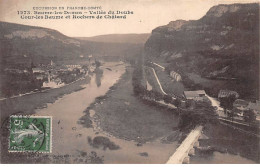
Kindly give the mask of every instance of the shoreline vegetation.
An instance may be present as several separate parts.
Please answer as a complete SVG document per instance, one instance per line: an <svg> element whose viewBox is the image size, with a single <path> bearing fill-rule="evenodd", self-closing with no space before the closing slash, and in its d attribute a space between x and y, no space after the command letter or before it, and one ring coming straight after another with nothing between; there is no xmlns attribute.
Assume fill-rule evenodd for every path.
<svg viewBox="0 0 260 167"><path fill-rule="evenodd" d="M146 68L144 68L143 64L152 64L150 63L145 63L140 60L136 65L133 74L133 86L134 94L144 99L149 99L155 102L161 100L165 102L163 103L170 104L176 106L176 110L179 116L179 121L178 128L182 131L187 133L197 126L206 124L208 122L217 122L217 115L215 112L215 110L208 101L202 102L197 102L193 100L186 100L181 96L181 92L176 88L170 91L168 90L173 86L167 86L165 90L167 94L165 94L157 89L153 90L146 90L146 79L152 75L147 75ZM180 84L176 86L176 82L172 83L165 73L161 71L160 75L160 81L163 80L163 89L167 85L166 83L175 85L176 87L180 87ZM153 88L155 87L153 84L152 79L148 79ZM182 93L185 87L181 86ZM155 71L158 73L158 70Z"/></svg>
<svg viewBox="0 0 260 167"><path fill-rule="evenodd" d="M211 105L209 99L204 102L198 102L187 100L184 106L178 106L177 110L179 111L179 122L178 126L181 131L186 132L186 134L197 125L204 125L205 135L206 139L202 139L203 143L207 142L206 146L210 146L210 149L205 150L212 152L216 151L222 153L226 149L225 153L229 153L235 155L239 154L243 157L253 160L255 162L259 162L256 155L259 155L259 144L255 143L258 147L251 147L252 145L248 146L249 142L247 141L251 141L253 142L258 141L257 137L253 136L249 136L245 137L246 139L242 138L238 142L232 143L232 141L236 139L237 136L245 135L237 130L230 127L225 127L225 133L230 133L227 131L232 131L234 135L228 135L230 145L233 145L233 147L226 147L223 137L225 138L225 134L212 134L212 129L216 128L219 130L225 125L220 124L219 120L217 119L217 115L214 108ZM164 80L167 78L163 72L160 72L159 76L163 86L165 89L165 83L168 83ZM140 81L138 87L137 85L137 90L141 90L141 94L145 94L146 91L145 86L142 86L143 82ZM136 74L142 74L141 70L141 64L137 70ZM213 144L216 138L218 138L218 141L221 141L219 145ZM140 76L136 79L142 80L144 77ZM247 146L251 149L244 151ZM241 146L235 145L239 142ZM169 92L166 86L166 93ZM249 155L254 154L254 157ZM183 139L186 137L183 135ZM185 88L186 90L186 86L184 84ZM161 70L157 70L157 72ZM170 92L171 94L174 92ZM235 147L236 149L232 148Z"/></svg>
<svg viewBox="0 0 260 167"><path fill-rule="evenodd" d="M0 101L1 107L1 148L3 155L1 155L1 162L3 163L7 162L18 163L24 162L25 163L73 163L71 162L78 163L103 163L103 159L99 157L95 151L89 152L88 153L84 152L78 152L78 154L73 157L69 155L56 155L50 154L50 155L30 153L23 154L19 153L9 154L8 151L8 138L9 128L8 130L9 121L8 117L13 114L20 114L27 115L34 114L37 109L43 108L47 107L48 104L53 103L68 94L79 91L84 89L84 85L90 83L91 77L87 76L86 78L77 81L71 84L55 89L51 89L44 92L40 92L36 94L32 94L25 96ZM7 152L8 154L3 154Z"/></svg>
<svg viewBox="0 0 260 167"><path fill-rule="evenodd" d="M141 103L155 109L164 110L171 113L176 117L178 117L178 124L172 129L180 129L177 141L181 142L192 128L199 124L204 124L207 122L214 120L216 115L212 112L213 108L206 110L208 106L208 104L204 103L197 105L197 112L191 114L194 109L194 105L192 102L188 102L186 107L190 108L185 111L181 108L176 108L165 107L165 105L161 105L158 103L160 99L166 104L170 104L172 103L177 106L180 107L180 99L173 101L170 96L163 96L159 93L154 91L146 91L144 87L136 88L137 82L144 82L133 77L138 77L141 72L136 70L136 66L134 67L128 67L125 74L121 76L119 81L111 87L107 93L103 96L97 97L95 101L85 110L85 116L80 118L80 122L86 127L90 128L94 128L92 124L98 124L102 130L106 133L115 137L120 138L127 140L133 140L138 142L143 143L147 141L152 141L155 137L151 138L143 137L141 139L142 133L137 136L133 135L133 131L128 133L132 135L127 135L127 132L122 133L118 127L115 131L113 128L115 128L115 122L109 123L108 121L111 116L111 112L115 112L115 118L112 120L119 119L115 121L121 121L118 115L118 106L122 111L126 106L129 111L128 106L132 103L128 102L128 98L124 97L126 94L122 95L123 97L119 95L122 94L123 90L127 90L127 95L140 101ZM95 112L94 118L90 118L90 112L91 110ZM209 117L202 115L205 114L203 110L205 109ZM124 83L128 83L127 89L124 87ZM165 136L167 140L173 136ZM113 103L116 103L114 109L112 106ZM131 86L130 83L129 76L132 80ZM133 73L132 79L129 75L132 75L129 73ZM120 94L119 94L118 90L121 90ZM158 110L154 111L158 113ZM118 96L121 98L116 97Z"/></svg>
<svg viewBox="0 0 260 167"><path fill-rule="evenodd" d="M161 139L161 142L167 143L177 141L179 141L182 133L179 132L177 126L178 122L177 115L172 109L160 106L147 100L140 98L133 94L132 81L132 74L134 70L133 67L128 66L125 73L121 76L118 82L111 86L108 92L103 96L97 97L95 101L85 110L85 116L79 119L82 124L87 127L99 126L100 130L103 133L122 139L130 141L135 141L140 146L145 143ZM94 117L90 117L90 112L92 112L95 111Z"/></svg>
<svg viewBox="0 0 260 167"><path fill-rule="evenodd" d="M13 114L23 114L27 115L30 114L34 114L36 109L46 108L48 103L53 103L60 98L67 94L68 94L84 89L82 85L90 83L91 77L87 76L87 77L81 80L78 80L72 83L66 85L62 87L53 89L49 89L45 91L31 94L27 94L26 96L21 96L13 98L9 98L0 101L1 109L1 120L3 124L5 120L8 116L9 116Z"/></svg>
<svg viewBox="0 0 260 167"><path fill-rule="evenodd" d="M97 126L100 128L100 132L118 138L130 141L135 141L137 146L141 146L147 142L158 141L158 140L162 143L171 143L176 141L181 142L184 140L191 129L198 124L203 123L206 128L204 128L206 137L206 139L199 139L204 147L210 146L209 152L212 153L216 151L222 153L230 153L234 155L238 154L242 156L253 160L257 162L256 155L251 158L247 155L257 154L257 151L254 147L247 151L243 150L249 145L244 146L241 144L241 147L236 149L229 147L225 150L225 141L219 137L220 132L223 127L217 123L212 124L212 120L214 121L214 115L209 119L202 118L205 113L200 111L202 110L211 111L206 103L200 103L194 106L191 102L186 103L187 110L185 112L182 108L172 109L161 106L157 103L150 100L146 100L141 94L137 95L133 93L134 89L132 76L135 72L133 67L127 65L126 71L114 85L110 87L108 92L103 96L97 97L93 103L85 110L85 116L81 117L79 122L88 128L95 128L92 126ZM93 147L103 147L103 149L120 149L115 143L109 142L106 138L98 139L89 139L89 143L93 145ZM82 89L79 85L86 84L82 80L73 85L71 89L75 91ZM87 156L92 157L90 162L102 163L94 152ZM228 136L228 143L231 144L234 139L235 141L236 136L241 136L240 132L235 132L235 135ZM218 134L212 134L211 130L213 126L217 126ZM46 162L46 158L38 157L38 162ZM235 143L244 143L244 140L242 139ZM94 115L90 117L92 109L94 111ZM87 82L88 84L91 78L86 78ZM60 97L68 93L56 97L56 101ZM255 141L251 136L249 141ZM221 142L220 146L215 144L220 141ZM204 156L203 151L198 154ZM189 114L195 111L194 116ZM170 100L162 97L164 101ZM54 158L52 156L52 162L55 162ZM219 138L218 140L214 140L214 138ZM195 106L199 106L197 110ZM181 125L189 125L183 127ZM2 132L7 133L7 130ZM57 163L61 162L59 159ZM188 121L191 124L187 124Z"/></svg>

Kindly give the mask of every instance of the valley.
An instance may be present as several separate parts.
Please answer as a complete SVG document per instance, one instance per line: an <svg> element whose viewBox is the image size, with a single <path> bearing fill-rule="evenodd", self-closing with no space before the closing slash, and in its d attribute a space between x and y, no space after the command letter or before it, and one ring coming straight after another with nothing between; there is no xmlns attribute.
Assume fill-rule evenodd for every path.
<svg viewBox="0 0 260 167"><path fill-rule="evenodd" d="M69 37L54 29L4 22L0 22L0 59L1 151L1 163L62 164L72 163L83 164L127 164L159 164L170 163L213 164L218 163L237 164L259 164L260 147L259 142L260 117L259 104L259 4L254 3L249 4L221 4L211 7L205 15L196 20L179 20L171 21L166 25L155 27L151 33L133 34L108 34L90 37ZM13 115L52 116L52 152L47 154L35 152L29 152L25 154L21 152L9 153L10 117ZM87 14L75 15L71 19L94 19L94 14L104 15L108 19L124 19L126 14L135 14L129 10L106 13L99 7L92 6L93 10ZM41 7L36 7L38 16L20 15L26 19L37 19L45 17ZM62 19L55 12L55 8L50 7L54 16L46 16L49 20ZM73 14L79 7L67 7L68 14ZM36 128L32 129L28 126L27 130L34 133Z"/></svg>

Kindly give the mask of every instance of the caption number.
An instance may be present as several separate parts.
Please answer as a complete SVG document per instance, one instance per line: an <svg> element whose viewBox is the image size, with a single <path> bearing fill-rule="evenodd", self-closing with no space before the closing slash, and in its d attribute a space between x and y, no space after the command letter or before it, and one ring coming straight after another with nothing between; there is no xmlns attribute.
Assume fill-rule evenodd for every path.
<svg viewBox="0 0 260 167"><path fill-rule="evenodd" d="M17 11L18 15L22 15L31 14L30 11Z"/></svg>

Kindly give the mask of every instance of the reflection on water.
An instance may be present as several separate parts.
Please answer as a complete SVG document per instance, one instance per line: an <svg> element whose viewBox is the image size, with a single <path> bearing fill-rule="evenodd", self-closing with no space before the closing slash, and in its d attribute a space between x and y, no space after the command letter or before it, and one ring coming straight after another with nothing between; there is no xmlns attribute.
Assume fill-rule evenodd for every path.
<svg viewBox="0 0 260 167"><path fill-rule="evenodd" d="M100 87L101 86L101 82L103 78L103 70L99 68L96 68L95 73L96 74L95 77L96 75L95 79L97 87Z"/></svg>
<svg viewBox="0 0 260 167"><path fill-rule="evenodd" d="M251 163L259 163L259 155L260 149L259 140L256 136L244 134L237 130L231 128L227 126L220 124L209 124L204 128L204 133L209 139L200 139L199 145L202 147L206 147L211 146L215 151L211 154L197 154L191 159L191 163L211 163L209 164L216 163L244 163L242 164Z"/></svg>
<svg viewBox="0 0 260 167"><path fill-rule="evenodd" d="M191 159L191 163L198 164L220 164L218 163L225 164L255 164L255 162L251 160L244 158L239 155L233 155L228 153L224 153L214 152L213 155L200 157L194 157Z"/></svg>

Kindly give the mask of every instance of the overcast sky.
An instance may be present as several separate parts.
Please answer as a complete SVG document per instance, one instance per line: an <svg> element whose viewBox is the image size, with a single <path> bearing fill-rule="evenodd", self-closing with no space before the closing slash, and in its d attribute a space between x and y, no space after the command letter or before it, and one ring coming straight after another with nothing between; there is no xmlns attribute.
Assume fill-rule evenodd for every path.
<svg viewBox="0 0 260 167"><path fill-rule="evenodd" d="M107 34L143 33L149 33L156 27L167 24L171 21L178 20L176 19L192 20L201 18L213 6L219 4L241 3L252 2L257 2L257 0L0 0L0 20L3 21L28 25L38 26L55 29L66 35L76 37L83 37ZM40 7L49 6L53 7L65 6L63 7L72 6L102 6L103 11L114 10L128 11L129 10L134 12L134 14L127 17L127 19L113 20L85 20L87 19L79 20L68 20L64 19L60 20L31 20L21 19L17 12L20 10L28 10L32 11L32 7Z"/></svg>

